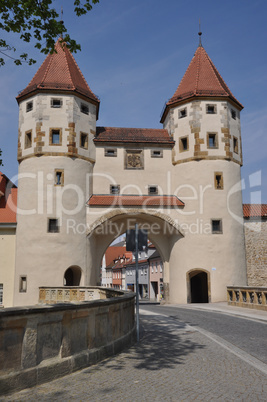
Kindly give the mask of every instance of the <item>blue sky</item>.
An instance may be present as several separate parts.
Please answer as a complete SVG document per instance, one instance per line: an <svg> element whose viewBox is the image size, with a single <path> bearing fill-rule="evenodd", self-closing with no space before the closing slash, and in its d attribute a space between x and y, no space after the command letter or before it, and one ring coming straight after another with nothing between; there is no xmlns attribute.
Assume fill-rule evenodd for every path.
<svg viewBox="0 0 267 402"><path fill-rule="evenodd" d="M168 0L102 0L85 16L78 18L72 12L73 0L55 1L54 3L59 12L63 2L64 10L64 20L71 35L82 45L82 51L74 55L76 60L90 87L101 98L99 125L126 127L160 128L160 115L165 102L173 95L193 56L198 44L198 22L200 17L202 32L202 44L234 95L245 107L241 114L244 165L242 169L242 175L246 187L243 193L243 202L267 202L267 182L265 178L267 174L267 132L267 53L266 49L267 37L267 0L226 0L222 2L213 0L192 1ZM44 55L40 54L29 45L19 42L17 36L1 33L0 37L9 39L10 44L36 58L38 63L33 66L24 65L17 68L10 60L0 70L0 143L4 165L1 169L10 178L17 174L18 165L16 160L18 119L18 108L15 98L18 92L26 87L44 59Z"/></svg>

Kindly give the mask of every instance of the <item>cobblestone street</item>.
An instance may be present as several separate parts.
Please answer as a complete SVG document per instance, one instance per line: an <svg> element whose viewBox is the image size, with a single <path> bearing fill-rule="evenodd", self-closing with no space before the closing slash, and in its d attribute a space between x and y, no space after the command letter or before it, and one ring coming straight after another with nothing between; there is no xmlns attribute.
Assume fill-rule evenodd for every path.
<svg viewBox="0 0 267 402"><path fill-rule="evenodd" d="M147 312L141 310L141 339L140 343L113 358L108 359L96 365L55 381L2 398L1 401L60 401L78 400L83 401L161 401L224 401L228 400L241 401L267 401L267 377L266 364L259 369L231 352L230 348L226 348L196 329L172 318Z"/></svg>

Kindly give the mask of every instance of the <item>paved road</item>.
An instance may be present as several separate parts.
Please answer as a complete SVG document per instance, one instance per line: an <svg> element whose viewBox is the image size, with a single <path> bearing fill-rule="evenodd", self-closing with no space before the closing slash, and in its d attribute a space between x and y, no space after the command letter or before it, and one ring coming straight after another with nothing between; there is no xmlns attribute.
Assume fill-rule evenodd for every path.
<svg viewBox="0 0 267 402"><path fill-rule="evenodd" d="M232 332L232 325L237 329L236 337L243 331L250 334L251 327L261 332L255 324L264 325L254 321L243 321L233 325L224 314L215 315L211 311L205 314L166 307L153 307L141 306L141 342L117 356L106 360L96 365L60 379L1 399L3 401L115 401L251 401L267 401L267 366L261 360L250 356L249 350L244 351L230 342L232 338L226 338L228 332ZM253 353L258 353L257 348L253 347ZM229 323L230 329L226 328ZM233 340L236 335L232 334Z"/></svg>
<svg viewBox="0 0 267 402"><path fill-rule="evenodd" d="M185 322L191 326L201 328L214 334L220 337L248 353L258 359L267 364L267 339L266 335L267 327L267 322L229 315L219 312L195 310L185 308L154 305L142 305L141 307L143 310L155 312L169 316L181 322Z"/></svg>

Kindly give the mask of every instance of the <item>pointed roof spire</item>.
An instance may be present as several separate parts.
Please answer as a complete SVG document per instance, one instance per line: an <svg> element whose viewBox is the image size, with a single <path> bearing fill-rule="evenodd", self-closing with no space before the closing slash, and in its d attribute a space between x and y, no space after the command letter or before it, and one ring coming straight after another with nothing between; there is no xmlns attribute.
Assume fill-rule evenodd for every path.
<svg viewBox="0 0 267 402"><path fill-rule="evenodd" d="M202 47L201 37L202 33L201 31L201 27L200 18L199 21L199 33L198 31L199 39L199 47Z"/></svg>
<svg viewBox="0 0 267 402"><path fill-rule="evenodd" d="M51 91L56 92L72 91L83 97L88 98L96 104L98 109L100 101L96 95L92 92L78 66L73 56L62 39L63 38L59 38L55 45L56 52L52 54L48 54L46 58L26 88L22 91L21 91L17 97L17 101L19 102L26 97L33 95L33 93L43 91Z"/></svg>
<svg viewBox="0 0 267 402"><path fill-rule="evenodd" d="M200 39L200 44L195 53L178 87L173 95L166 104L165 108L162 115L161 122L164 121L167 111L170 107L188 99L204 97L207 98L227 98L233 101L240 110L244 108L242 105L233 95L221 76L202 45Z"/></svg>

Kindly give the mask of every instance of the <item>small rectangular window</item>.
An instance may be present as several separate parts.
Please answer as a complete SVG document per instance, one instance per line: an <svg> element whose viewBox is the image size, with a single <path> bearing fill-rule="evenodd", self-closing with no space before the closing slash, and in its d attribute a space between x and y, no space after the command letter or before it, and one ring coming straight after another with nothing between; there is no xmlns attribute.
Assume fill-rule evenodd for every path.
<svg viewBox="0 0 267 402"><path fill-rule="evenodd" d="M50 132L49 145L61 145L62 140L62 136L61 129L50 129Z"/></svg>
<svg viewBox="0 0 267 402"><path fill-rule="evenodd" d="M110 185L110 194L119 194L120 192L120 185Z"/></svg>
<svg viewBox="0 0 267 402"><path fill-rule="evenodd" d="M88 134L84 133L81 133L80 136L80 147L86 149L88 149Z"/></svg>
<svg viewBox="0 0 267 402"><path fill-rule="evenodd" d="M153 195L158 194L158 186L156 185L149 185L148 188L148 193L149 195Z"/></svg>
<svg viewBox="0 0 267 402"><path fill-rule="evenodd" d="M4 305L3 304L3 284L0 284L0 306Z"/></svg>
<svg viewBox="0 0 267 402"><path fill-rule="evenodd" d="M156 158L162 158L163 156L163 150L151 150L151 157Z"/></svg>
<svg viewBox="0 0 267 402"><path fill-rule="evenodd" d="M187 116L187 108L182 108L184 109L180 109L178 113L179 120L181 118L183 118Z"/></svg>
<svg viewBox="0 0 267 402"><path fill-rule="evenodd" d="M82 103L81 104L81 105L80 109L82 113L89 115L89 108L86 104Z"/></svg>
<svg viewBox="0 0 267 402"><path fill-rule="evenodd" d="M112 157L116 157L117 155L117 149L113 148L105 148L105 156Z"/></svg>
<svg viewBox="0 0 267 402"><path fill-rule="evenodd" d="M206 113L209 114L216 114L217 112L217 110L216 105L211 104L207 104L206 107Z"/></svg>
<svg viewBox="0 0 267 402"><path fill-rule="evenodd" d="M59 224L58 219L49 219L48 222L48 232L51 233L59 233Z"/></svg>
<svg viewBox="0 0 267 402"><path fill-rule="evenodd" d="M27 131L25 134L25 149L30 148L32 145L32 131L30 130L31 131Z"/></svg>
<svg viewBox="0 0 267 402"><path fill-rule="evenodd" d="M234 153L238 153L238 139L235 137L233 137L233 147Z"/></svg>
<svg viewBox="0 0 267 402"><path fill-rule="evenodd" d="M211 220L212 232L214 234L221 234L222 232L222 221L221 219Z"/></svg>
<svg viewBox="0 0 267 402"><path fill-rule="evenodd" d="M28 112L32 111L33 107L33 101L29 101L31 102L27 102L26 105L26 112Z"/></svg>
<svg viewBox="0 0 267 402"><path fill-rule="evenodd" d="M64 170L57 170L59 169L55 170L55 185L59 186L63 186L64 184Z"/></svg>
<svg viewBox="0 0 267 402"><path fill-rule="evenodd" d="M20 276L19 287L19 292L26 293L27 289L27 277L25 276Z"/></svg>
<svg viewBox="0 0 267 402"><path fill-rule="evenodd" d="M217 148L218 147L217 138L217 134L215 133L208 133L207 138L207 147L211 149L213 148Z"/></svg>
<svg viewBox="0 0 267 402"><path fill-rule="evenodd" d="M61 108L62 104L62 100L57 98L52 98L51 101L51 108Z"/></svg>
<svg viewBox="0 0 267 402"><path fill-rule="evenodd" d="M179 151L182 152L187 151L189 149L188 142L188 137L182 137L184 138L180 138L179 145Z"/></svg>
<svg viewBox="0 0 267 402"><path fill-rule="evenodd" d="M215 172L214 175L214 179L215 189L223 189L223 176L222 172Z"/></svg>
<svg viewBox="0 0 267 402"><path fill-rule="evenodd" d="M236 111L232 109L231 110L231 116L235 121L236 119Z"/></svg>

